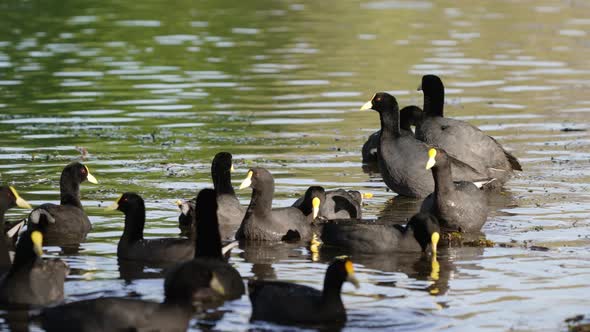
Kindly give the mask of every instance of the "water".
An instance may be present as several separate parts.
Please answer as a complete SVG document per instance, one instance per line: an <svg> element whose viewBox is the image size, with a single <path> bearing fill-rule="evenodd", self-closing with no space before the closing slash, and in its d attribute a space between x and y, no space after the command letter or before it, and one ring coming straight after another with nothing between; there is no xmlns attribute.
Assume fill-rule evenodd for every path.
<svg viewBox="0 0 590 332"><path fill-rule="evenodd" d="M490 248L453 248L441 250L439 278L433 278L430 263L414 255L354 258L361 289L344 286L344 301L350 315L346 330L554 331L567 328L564 319L589 312L590 241L589 186L590 139L586 130L590 124L590 44L588 40L590 5L584 1L328 1L178 1L171 5L162 1L84 1L75 2L4 1L0 6L0 180L12 184L33 204L58 201L58 175L65 164L82 156L101 185L83 184L81 197L95 229L77 254L49 246L48 256L61 256L73 269L66 283L67 301L107 295L134 295L157 301L162 299L162 278L122 281L114 250L122 230L123 215L101 209L125 191L138 191L146 200L149 221L147 236L177 235L175 199L194 196L198 188L210 186L209 164L216 151L232 151L237 169L235 185L252 165L268 167L276 178L275 206L289 206L310 184L356 189L375 194L364 206L364 217L403 220L414 212L418 203L394 197L376 175L362 172L359 147L378 126L377 113L357 111L377 90L393 92L401 105L422 103L422 95L415 90L423 73L440 74L447 85L446 115L472 122L495 137L519 158L525 170L508 183L504 194L496 198L483 233L497 245ZM232 261L244 278L259 277L284 279L320 288L330 253L315 257L303 246L277 245L233 251ZM283 329L273 324L249 324L250 304L246 296L192 320L192 329L220 330ZM238 192L243 204L248 202L250 190ZM23 216L26 211L10 210L9 219ZM547 247L548 251L531 250L532 246Z"/></svg>

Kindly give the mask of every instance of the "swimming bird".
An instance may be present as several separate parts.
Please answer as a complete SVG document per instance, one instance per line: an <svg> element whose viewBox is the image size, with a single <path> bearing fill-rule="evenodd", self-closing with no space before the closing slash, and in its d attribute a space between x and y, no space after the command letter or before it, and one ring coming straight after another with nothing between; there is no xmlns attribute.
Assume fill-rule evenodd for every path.
<svg viewBox="0 0 590 332"><path fill-rule="evenodd" d="M315 220L319 217L322 204L322 202L325 203L326 199L326 193L324 188L320 186L310 186L306 191L303 197L301 197L294 202L291 206L300 210L304 215L308 217L311 215L312 219Z"/></svg>
<svg viewBox="0 0 590 332"><path fill-rule="evenodd" d="M151 302L138 299L110 297L99 298L73 302L43 309L39 314L33 317L33 321L48 332L77 331L85 332L136 331L161 331L178 332L187 330L193 313L189 297L184 301L171 301L167 299L162 303Z"/></svg>
<svg viewBox="0 0 590 332"><path fill-rule="evenodd" d="M213 189L202 189L197 196L196 207L196 225L197 231L195 240L196 250L193 259L179 264L171 268L166 274L164 288L166 298L172 300L185 297L189 293L193 302L209 303L240 298L245 291L244 285L238 271L225 261L222 251L221 240L217 218L217 203L216 194Z"/></svg>
<svg viewBox="0 0 590 332"><path fill-rule="evenodd" d="M420 211L425 212L435 215L443 227L453 230L457 230L465 232L475 232L480 231L487 218L488 210L486 194L472 182L465 181L453 182L449 156L444 150L436 148L431 148L428 152L429 161L425 164L426 169L431 169L435 184L435 191L424 199Z"/></svg>
<svg viewBox="0 0 590 332"><path fill-rule="evenodd" d="M119 210L125 214L125 221L124 230L117 247L117 255L119 259L149 263L181 262L191 259L194 254L194 243L190 239L182 238L166 238L144 239L143 234L146 217L144 200L136 193L127 192L123 194L110 206L106 209L113 210Z"/></svg>
<svg viewBox="0 0 590 332"><path fill-rule="evenodd" d="M358 191L339 189L326 191L322 186L310 186L306 191L303 197L294 202L292 206L298 208L307 216L312 212L314 221L318 216L324 220L339 219L362 219L362 194Z"/></svg>
<svg viewBox="0 0 590 332"><path fill-rule="evenodd" d="M181 212L178 219L179 225L180 230L182 235L189 237L194 236L195 231L194 218L194 213L196 201L196 196L195 198L183 200L177 200L175 203Z"/></svg>
<svg viewBox="0 0 590 332"><path fill-rule="evenodd" d="M416 124L416 138L435 147L445 150L448 154L461 161L468 164L488 177L497 179L504 184L513 174L515 170L522 171L522 167L516 157L507 151L493 138L487 135L476 127L466 122L450 118L443 117L445 92L442 81L437 75L424 75L419 89L424 91L424 115L422 120Z"/></svg>
<svg viewBox="0 0 590 332"><path fill-rule="evenodd" d="M427 196L434 190L434 181L424 166L428 158L427 152L430 147L425 143L418 140L411 135L403 136L400 131L398 105L394 97L384 92L379 92L369 101L362 106L361 110L373 109L379 113L382 127L379 147L378 147L380 171L384 181L389 188L400 195L419 198ZM485 175L478 172L472 167L458 160L451 158L454 180L460 180L475 181L488 180Z"/></svg>
<svg viewBox="0 0 590 332"><path fill-rule="evenodd" d="M410 135L414 135L411 126L420 122L423 114L422 110L419 106L411 105L405 107L400 110L400 132L402 136ZM381 130L378 130L369 136L368 140L363 144L362 151L362 163L366 164L378 162L378 155L377 151L380 140Z"/></svg>
<svg viewBox="0 0 590 332"><path fill-rule="evenodd" d="M4 275L0 281L0 303L18 305L46 305L63 300L64 296L64 283L68 270L67 265L59 259L42 259L43 249L43 236L42 231L46 229L45 227L40 228L35 225L29 225L27 230L20 235L16 248L14 261L9 271Z"/></svg>
<svg viewBox="0 0 590 332"><path fill-rule="evenodd" d="M72 162L63 169L60 180L60 204L58 205L49 203L43 204L33 210L29 216L28 223L37 223L40 216L45 215L54 221L49 224L45 238L46 244L77 244L83 241L92 227L89 219L82 206L80 199L80 184L86 181L95 184L99 183L96 179L90 172L88 167L78 162Z"/></svg>
<svg viewBox="0 0 590 332"><path fill-rule="evenodd" d="M358 288L359 283L354 274L353 262L348 258L341 257L336 259L329 265L325 276L323 290L318 290L311 287L286 282L276 281L252 280L248 282L249 295L252 305L251 321L264 320L284 324L305 324L314 325L318 324L337 325L343 325L347 319L346 310L341 298L341 290L344 282L348 281Z"/></svg>
<svg viewBox="0 0 590 332"><path fill-rule="evenodd" d="M231 173L234 169L232 161L232 155L227 152L220 152L215 155L211 167L211 172L214 188L217 194L218 212L218 219L222 240L234 239L236 231L239 227L246 211L246 207L241 205L236 195L231 182ZM195 198L185 201L177 201L177 204L181 210L181 214L179 217L179 222L181 230L186 230L192 223L195 204Z"/></svg>
<svg viewBox="0 0 590 332"><path fill-rule="evenodd" d="M31 207L29 203L22 198L20 196L14 187L10 186L0 186L0 275L2 275L9 270L12 263L9 253L9 245L7 237L5 236L4 225L4 216L6 211L14 207L17 207L30 209Z"/></svg>
<svg viewBox="0 0 590 332"><path fill-rule="evenodd" d="M308 240L312 238L311 224L313 220L313 215L306 216L298 209L294 207L272 208L272 203L274 191L274 179L269 171L260 167L256 167L249 170L246 177L240 186L240 189L251 187L252 191L251 201L243 220L236 234L236 240L243 240L265 241L298 240Z"/></svg>
<svg viewBox="0 0 590 332"><path fill-rule="evenodd" d="M405 227L400 225L355 223L327 223L323 225L321 239L324 246L338 247L354 253L367 254L378 254L404 251L413 252L411 251L424 252L427 250L429 245L433 254L436 254L438 242L440 238L440 228L438 220L434 216L424 213L418 213L412 217Z"/></svg>

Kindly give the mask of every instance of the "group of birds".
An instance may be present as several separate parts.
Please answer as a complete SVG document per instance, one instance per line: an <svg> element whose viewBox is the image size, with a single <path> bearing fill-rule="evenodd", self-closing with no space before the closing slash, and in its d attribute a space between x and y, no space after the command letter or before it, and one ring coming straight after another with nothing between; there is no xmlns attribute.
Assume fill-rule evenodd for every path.
<svg viewBox="0 0 590 332"><path fill-rule="evenodd" d="M444 117L444 86L441 79L434 75L424 75L419 89L424 92L424 109L420 112L416 106L406 107L400 111L395 97L383 92L378 93L360 109L363 110L373 109L379 113L381 124L381 130L371 136L363 148L363 162L377 162L383 180L387 186L399 195L418 198L425 198L420 210L438 218L442 227L467 232L479 231L487 219L487 207L486 192L499 190L512 176L515 171L523 171L516 157L509 153L494 139L467 122ZM415 125L415 133L408 129L410 125Z"/></svg>
<svg viewBox="0 0 590 332"><path fill-rule="evenodd" d="M443 117L444 87L439 77L427 74L422 80L424 109L411 105L400 112L396 98L385 92L378 93L360 109L378 111L382 129L370 136L362 149L364 163L376 163L387 186L400 195L424 199L420 210L405 226L361 222L363 193L341 189L327 190L319 186L311 186L291 207L273 208L274 180L270 172L262 167L249 168L239 189L252 188L251 200L247 207L241 205L231 184L232 154L220 151L213 159L211 170L214 189L202 189L194 199L178 201L181 237L144 239L143 233L146 220L145 202L139 194L129 192L122 194L108 209L121 211L125 216L124 229L117 247L118 260L151 264L167 264L164 285L165 300L161 303L129 298L105 297L62 304L68 267L61 260L42 258L44 244L76 244L84 241L92 226L80 202L80 184L84 182L97 183L87 166L75 161L64 168L60 181L60 204L42 204L31 211L16 242L13 230L5 231L4 214L11 207L32 208L11 186L0 187L0 297L3 305L34 306L41 309L33 312L32 319L48 331L108 331L142 329L169 331L186 330L197 305L212 306L241 297L246 291L242 276L229 262L228 251L239 242L255 241L264 243L280 241L309 243L341 248L351 253L394 253L400 251L431 252L434 260L442 231L476 232L480 230L487 217L486 191L496 190L521 168L516 158L504 150L498 142L468 123ZM328 266L322 291L309 287L285 282L250 279L246 285L252 305L252 320L263 320L286 324L345 324L347 315L340 294L343 283L347 281L358 287L352 262L348 256L339 256ZM15 253L12 261L8 252L13 249Z"/></svg>

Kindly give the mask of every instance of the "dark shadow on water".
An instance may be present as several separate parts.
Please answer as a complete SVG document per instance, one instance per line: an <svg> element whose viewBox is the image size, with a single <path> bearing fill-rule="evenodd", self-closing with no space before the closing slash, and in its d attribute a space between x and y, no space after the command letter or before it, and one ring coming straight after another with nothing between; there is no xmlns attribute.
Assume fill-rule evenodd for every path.
<svg viewBox="0 0 590 332"><path fill-rule="evenodd" d="M378 215L378 221L385 223L398 223L404 224L414 215L419 212L422 203L422 199L411 198L400 196L395 196L386 202L383 206L381 211Z"/></svg>
<svg viewBox="0 0 590 332"><path fill-rule="evenodd" d="M269 322L261 321L250 322L252 325L256 325L246 330L251 332L258 331L294 331L309 330L321 332L337 332L342 330L345 326L345 324L335 323L336 324L316 325L282 325Z"/></svg>
<svg viewBox="0 0 590 332"><path fill-rule="evenodd" d="M244 251L239 255L247 262L257 264L270 264L292 258L301 258L301 251L297 250L307 245L302 241L293 243L281 242L260 242L244 241L246 242L241 242L239 248Z"/></svg>
<svg viewBox="0 0 590 332"><path fill-rule="evenodd" d="M122 278L126 283L130 283L136 279L148 279L163 278L167 269L175 265L174 263L151 264L147 264L139 262L124 260L118 260L119 270L121 280Z"/></svg>
<svg viewBox="0 0 590 332"><path fill-rule="evenodd" d="M252 265L251 271L254 275L256 279L263 280L276 280L277 278L276 272L272 266L272 264L264 264L256 263Z"/></svg>
<svg viewBox="0 0 590 332"><path fill-rule="evenodd" d="M72 252L73 254L77 254L80 247L80 243L86 242L86 236L58 237L54 235L48 235L43 237L43 246L54 246L61 247L64 252Z"/></svg>
<svg viewBox="0 0 590 332"><path fill-rule="evenodd" d="M1 313L0 316L5 322L0 323L0 330L3 331L24 332L29 331L30 316L28 309L24 308L26 309L20 308L12 308L8 310ZM2 307L3 310L7 308Z"/></svg>
<svg viewBox="0 0 590 332"><path fill-rule="evenodd" d="M201 331L214 331L218 322L222 320L227 310L216 309L212 309L196 316L197 319L196 323L191 326Z"/></svg>
<svg viewBox="0 0 590 332"><path fill-rule="evenodd" d="M433 281L430 285L422 290L434 295L443 295L449 291L449 282L453 274L458 272L454 261L463 260L477 260L484 253L484 248L480 247L465 247L454 249L444 249L440 251L435 259L429 254L422 253L402 252L388 254L374 255L363 255L353 254L345 250L334 248L321 248L319 261L328 263L338 256L345 255L350 256L354 263L362 265L366 268L386 272L395 272L402 273L413 279L424 281ZM395 282L383 282L376 285L393 287L397 286ZM469 269L475 270L480 268L474 265L470 264Z"/></svg>
<svg viewBox="0 0 590 332"><path fill-rule="evenodd" d="M68 245L60 246L61 249L60 254L61 255L78 255L80 252L80 244L72 244Z"/></svg>
<svg viewBox="0 0 590 332"><path fill-rule="evenodd" d="M510 216L515 214L504 211L499 211L503 209L517 207L518 205L516 199L513 195L511 191L505 190L497 192L492 192L487 195L490 214L494 213L495 215Z"/></svg>

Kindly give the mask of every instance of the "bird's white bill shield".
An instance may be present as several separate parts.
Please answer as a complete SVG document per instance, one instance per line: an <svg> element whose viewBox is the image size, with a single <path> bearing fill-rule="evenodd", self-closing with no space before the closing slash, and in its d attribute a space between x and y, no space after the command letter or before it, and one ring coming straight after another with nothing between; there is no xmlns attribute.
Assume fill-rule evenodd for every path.
<svg viewBox="0 0 590 332"><path fill-rule="evenodd" d="M252 181L251 181L253 174L254 173L250 170L247 174L246 178L243 181L240 185L239 188L240 190L251 186Z"/></svg>
<svg viewBox="0 0 590 332"><path fill-rule="evenodd" d="M83 166L86 168L87 174L87 181L94 184L98 184L98 182L96 178L91 174L87 166Z"/></svg>
<svg viewBox="0 0 590 332"><path fill-rule="evenodd" d="M362 111L372 109L373 105L372 100L371 100L367 102L359 109Z"/></svg>

